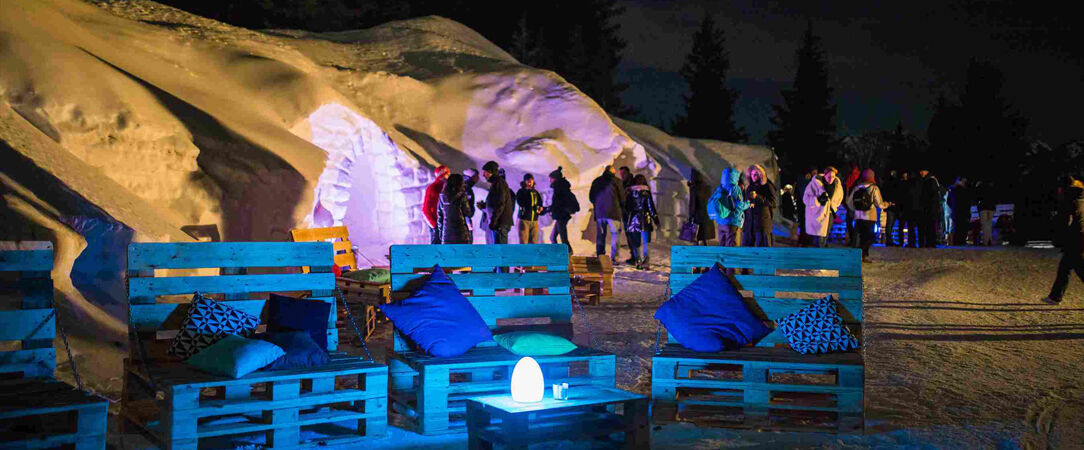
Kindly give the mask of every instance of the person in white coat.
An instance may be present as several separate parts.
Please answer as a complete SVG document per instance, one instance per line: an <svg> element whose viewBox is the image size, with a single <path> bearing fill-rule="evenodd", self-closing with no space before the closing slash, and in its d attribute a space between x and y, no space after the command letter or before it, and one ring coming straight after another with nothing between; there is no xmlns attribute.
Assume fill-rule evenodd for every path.
<svg viewBox="0 0 1084 450"><path fill-rule="evenodd" d="M836 168L829 166L824 170L822 174L809 182L803 195L803 201L805 205L806 217L805 229L810 239L810 245L816 247L824 247L832 224L834 212L839 208L844 198L843 186L837 176L838 172Z"/></svg>
<svg viewBox="0 0 1084 450"><path fill-rule="evenodd" d="M869 258L869 250L876 237L875 228L878 218L878 210L885 210L893 204L884 201L875 180L875 175L873 169L867 169L862 172L857 183L848 194L846 201L849 209L854 212L855 228L857 235L855 246L862 249L862 262L872 262Z"/></svg>

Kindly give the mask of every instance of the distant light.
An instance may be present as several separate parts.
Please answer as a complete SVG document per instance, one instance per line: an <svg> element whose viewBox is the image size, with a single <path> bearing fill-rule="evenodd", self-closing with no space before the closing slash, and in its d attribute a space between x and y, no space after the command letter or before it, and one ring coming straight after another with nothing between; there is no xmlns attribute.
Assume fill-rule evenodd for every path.
<svg viewBox="0 0 1084 450"><path fill-rule="evenodd" d="M544 393L544 381L542 372L538 363L532 357L524 357L519 360L514 367L511 379L511 391L512 399L517 402L527 403L538 402L542 400Z"/></svg>

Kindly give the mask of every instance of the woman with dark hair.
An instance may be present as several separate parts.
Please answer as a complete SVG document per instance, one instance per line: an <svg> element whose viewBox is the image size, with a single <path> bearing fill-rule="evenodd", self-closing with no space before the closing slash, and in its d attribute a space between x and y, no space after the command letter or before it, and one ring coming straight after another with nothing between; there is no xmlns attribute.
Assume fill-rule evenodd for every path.
<svg viewBox="0 0 1084 450"><path fill-rule="evenodd" d="M696 239L697 245L707 245L707 240L714 238L716 234L714 223L707 214L707 204L712 192L712 188L707 184L703 175L698 170L694 169L690 173L690 178L687 184L689 191L689 222L698 224L698 229Z"/></svg>
<svg viewBox="0 0 1084 450"><path fill-rule="evenodd" d="M847 197L847 203L849 210L854 212L856 237L855 247L862 249L862 262L870 262L869 250L875 238L875 225L878 219L878 209L885 210L893 204L884 201L875 180L874 170L866 168L862 173L857 183L850 191Z"/></svg>
<svg viewBox="0 0 1084 450"><path fill-rule="evenodd" d="M632 180L632 186L627 187L628 192L625 204L625 211L624 220L627 233L629 237L630 249L634 263L638 269L644 269L648 263L649 255L648 247L654 227L658 225L659 221L652 194L645 175L637 174Z"/></svg>
<svg viewBox="0 0 1084 450"><path fill-rule="evenodd" d="M441 232L441 244L467 244L471 243L470 231L467 225L467 219L471 212L471 206L465 191L464 177L460 174L452 174L448 178L440 195L438 214L438 225Z"/></svg>

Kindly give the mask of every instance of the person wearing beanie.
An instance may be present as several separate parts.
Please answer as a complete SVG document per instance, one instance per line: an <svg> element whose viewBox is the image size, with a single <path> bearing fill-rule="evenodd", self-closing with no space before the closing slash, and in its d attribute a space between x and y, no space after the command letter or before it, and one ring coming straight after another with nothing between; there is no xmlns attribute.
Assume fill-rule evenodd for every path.
<svg viewBox="0 0 1084 450"><path fill-rule="evenodd" d="M513 224L514 202L512 192L505 181L504 172L495 161L489 161L483 167L483 176L491 185L485 201L478 204L479 208L484 208L489 220L488 233L494 244L508 244L508 234Z"/></svg>
<svg viewBox="0 0 1084 450"><path fill-rule="evenodd" d="M606 254L606 248L607 232L609 232L611 252L610 256L615 266L620 263L617 256L618 248L618 236L622 228L621 223L624 211L625 191L624 185L616 175L613 166L606 166L602 174L592 182L589 193L590 200L594 207L594 213L596 224L596 255L601 256Z"/></svg>
<svg viewBox="0 0 1084 450"><path fill-rule="evenodd" d="M434 169L435 180L427 187L423 200L422 209L424 219L429 227L430 239L431 244L441 244L440 228L438 226L438 212L440 197L446 180L451 173L448 167L441 165Z"/></svg>
<svg viewBox="0 0 1084 450"><path fill-rule="evenodd" d="M520 188L516 194L516 202L519 208L518 215L519 223L518 221L519 243L524 244L536 244L540 242L538 218L543 209L541 196L535 188L535 181L532 175L528 173L524 175Z"/></svg>
<svg viewBox="0 0 1084 450"><path fill-rule="evenodd" d="M870 249L876 237L875 228L878 218L878 210L887 210L892 204L883 200L881 192L876 182L874 170L870 169L865 169L847 196L846 201L847 207L855 214L855 223L856 241L853 247L862 249L862 261L867 263L871 261L869 257Z"/></svg>
<svg viewBox="0 0 1084 450"><path fill-rule="evenodd" d="M473 188L479 179L479 175L478 171L472 168L468 168L463 171L465 197L469 208L465 212L465 218L467 226L469 230L467 242L473 244L473 232L475 228L473 224L473 217L475 213L475 196Z"/></svg>
<svg viewBox="0 0 1084 450"><path fill-rule="evenodd" d="M562 167L557 169L549 174L550 186L553 192L551 205L543 213L549 213L555 222L550 238L550 242L556 244L559 238L568 248L571 255L572 249L568 236L568 224L572 215L581 209L575 195L571 190L571 183L563 176Z"/></svg>

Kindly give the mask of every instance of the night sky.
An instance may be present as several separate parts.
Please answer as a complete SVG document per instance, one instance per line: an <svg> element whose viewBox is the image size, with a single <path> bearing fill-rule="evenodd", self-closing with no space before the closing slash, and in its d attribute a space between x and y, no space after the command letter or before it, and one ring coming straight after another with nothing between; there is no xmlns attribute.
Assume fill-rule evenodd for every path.
<svg viewBox="0 0 1084 450"><path fill-rule="evenodd" d="M904 128L924 137L935 99L941 93L957 98L971 57L994 62L1005 73L1005 97L1030 120L1029 136L1054 145L1083 138L1080 107L1084 102L1084 42L1078 15L1069 13L1073 2L948 1L940 2L880 2L836 0L830 2L792 1L764 1L622 0L626 12L619 20L622 36L628 42L619 77L631 85L622 100L638 109L640 121L658 124L683 111L681 95L686 86L678 73L705 10L725 30L731 65L728 85L741 93L736 110L738 124L745 127L752 143L762 144L770 126L771 105L780 102L779 90L792 85L795 52L808 19L813 21L815 34L822 36L838 110L837 124L839 136L893 128L902 121Z"/></svg>

